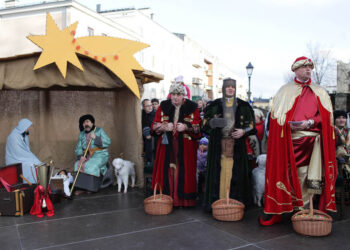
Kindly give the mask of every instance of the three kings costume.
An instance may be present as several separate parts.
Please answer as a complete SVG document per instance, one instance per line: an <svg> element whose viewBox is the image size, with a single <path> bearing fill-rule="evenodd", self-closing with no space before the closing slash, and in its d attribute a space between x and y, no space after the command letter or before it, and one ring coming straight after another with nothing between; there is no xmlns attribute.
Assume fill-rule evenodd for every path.
<svg viewBox="0 0 350 250"><path fill-rule="evenodd" d="M152 185L153 189L156 184L160 185L164 193L170 195L174 201L173 206L195 206L196 202L196 172L198 139L200 138L200 133L195 133L189 130L182 132L175 131L166 132L159 136L153 172ZM200 126L201 120L197 104L185 98L181 106L175 107L170 100L166 100L161 103L156 113L152 126L152 131L154 131L154 123L174 123L174 129L177 122L186 124L189 129Z"/></svg>
<svg viewBox="0 0 350 250"><path fill-rule="evenodd" d="M336 211L335 197L334 193L337 174L335 152L335 140L332 109L332 104L328 94L322 87L309 81L302 83L295 78L294 81L281 87L273 99L273 104L271 109L265 182L265 214L279 214L292 212L295 209L301 209L307 205L311 195L316 194L320 194L319 209L323 211ZM311 118L312 122L307 129L300 131L292 131L290 127L290 122L309 121ZM303 57L297 59L294 64L308 62L313 63L310 59Z"/></svg>
<svg viewBox="0 0 350 250"><path fill-rule="evenodd" d="M219 199L226 198L228 190L230 198L236 199L248 205L252 202L251 171L248 161L246 142L247 137L256 133L254 112L249 103L235 97L227 98L225 96L226 86L231 85L236 89L236 84L235 80L229 78L224 80L223 88L222 92L225 97L214 100L205 109L202 130L205 134L209 135L209 143L207 163L206 185L205 189L204 204L207 210L210 211L212 203ZM231 133L236 129L244 129L244 134L241 138L235 139L231 138ZM218 121L222 119L227 120L220 126L212 125L214 120Z"/></svg>

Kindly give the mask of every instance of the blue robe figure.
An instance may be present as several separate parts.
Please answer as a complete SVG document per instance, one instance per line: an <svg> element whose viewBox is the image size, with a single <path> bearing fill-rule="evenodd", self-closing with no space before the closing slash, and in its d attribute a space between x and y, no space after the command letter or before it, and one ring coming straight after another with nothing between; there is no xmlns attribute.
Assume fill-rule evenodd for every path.
<svg viewBox="0 0 350 250"><path fill-rule="evenodd" d="M36 173L35 170L34 165L40 165L41 161L31 152L29 142L29 133L26 133L26 131L32 124L31 120L25 119L21 119L18 124L13 130L10 134L7 139L6 146L6 151L5 160L7 165L18 163L22 163L22 169L23 175L29 182L33 183L37 183Z"/></svg>
<svg viewBox="0 0 350 250"><path fill-rule="evenodd" d="M96 138L91 141L90 150L91 153L87 155L86 160L82 165L81 172L98 177L105 174L107 170L107 164L109 156L108 149L111 142L105 131L102 128L96 127L95 134ZM80 132L77 145L75 150L75 154L78 160L75 163L74 167L74 171L77 171L80 165L80 157L84 155L84 151L87 147L89 143L91 132L94 130L95 126L94 126L87 132L82 126L85 120L90 120L94 124L95 120L91 115L85 115L80 118L79 124L81 132ZM92 153L92 149L94 152Z"/></svg>

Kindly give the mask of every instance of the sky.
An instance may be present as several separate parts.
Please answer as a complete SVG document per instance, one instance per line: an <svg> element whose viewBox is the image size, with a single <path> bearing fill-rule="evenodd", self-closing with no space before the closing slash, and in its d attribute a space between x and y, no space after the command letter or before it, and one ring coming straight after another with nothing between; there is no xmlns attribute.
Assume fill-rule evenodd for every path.
<svg viewBox="0 0 350 250"><path fill-rule="evenodd" d="M250 61L253 65L254 69L251 79L251 89L253 97L270 98L284 83L284 77L290 70L291 65L296 58L307 54L307 44L318 46L323 50L330 50L334 59L350 63L350 32L349 28L350 20L350 1L345 0L214 0L99 0L79 0L77 1L95 11L97 4L101 4L101 10L133 7L138 8L150 7L154 14L154 20L171 32L184 33L212 54L219 58L240 77L248 80L245 68ZM32 3L41 1L32 1L20 0L20 3ZM326 85L336 85L334 81ZM0 7L4 7L2 1Z"/></svg>

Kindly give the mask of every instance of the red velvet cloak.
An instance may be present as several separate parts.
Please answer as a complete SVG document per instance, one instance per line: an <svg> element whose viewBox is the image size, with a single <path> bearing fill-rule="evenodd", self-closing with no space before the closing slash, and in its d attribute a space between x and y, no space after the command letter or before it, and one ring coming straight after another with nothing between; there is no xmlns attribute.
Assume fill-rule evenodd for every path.
<svg viewBox="0 0 350 250"><path fill-rule="evenodd" d="M180 199L196 199L196 173L197 151L198 142L196 141L201 137L200 133L196 134L190 132L178 133L177 137L174 137L172 132L167 132L167 137L170 144L162 144L162 136L159 136L153 172L152 185L153 189L156 183L157 183L161 186L164 193L170 194L169 173L170 156L172 149L172 139L177 138L178 142L178 167L179 172L178 176L177 193ZM184 104L181 107L178 122L187 124L187 127L191 127L195 124L199 126L201 122L200 114L197 108L197 104L189 100L185 100ZM168 122L173 122L173 118L175 109L170 100L167 100L162 102L156 113L152 126L152 131L154 123Z"/></svg>
<svg viewBox="0 0 350 250"><path fill-rule="evenodd" d="M285 120L281 126L279 120L282 112L271 116L269 132L265 184L265 205L264 212L268 214L280 214L290 212L296 207L303 207L301 188L299 182L292 143L290 126L288 122L292 120L300 95L298 95L294 100L292 107L285 114ZM322 125L322 129L321 133L323 165L325 178L324 180L325 184L323 189L319 206L320 210L336 211L334 189L337 174L335 152L335 144L333 120L333 116L330 102L328 94L324 93L320 86L313 86L313 92L316 88L317 91L316 95L318 107L321 117ZM286 99L295 98L292 94L282 90L281 97ZM285 100L280 103L289 104ZM323 107L324 103L328 107ZM296 87L292 86L292 89Z"/></svg>

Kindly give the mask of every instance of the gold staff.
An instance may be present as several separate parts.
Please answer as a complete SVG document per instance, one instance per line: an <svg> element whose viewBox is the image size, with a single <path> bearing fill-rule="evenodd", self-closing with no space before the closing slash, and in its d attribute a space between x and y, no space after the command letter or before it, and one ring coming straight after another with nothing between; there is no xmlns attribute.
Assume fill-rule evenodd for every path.
<svg viewBox="0 0 350 250"><path fill-rule="evenodd" d="M74 188L75 184L81 169L83 162L84 161L81 161L75 178L72 186L70 192L72 196L72 192ZM91 137L90 140L86 149L85 150L83 157L85 158L87 154L87 153L89 150L89 148L93 139ZM96 129L96 126L93 131L94 133Z"/></svg>

